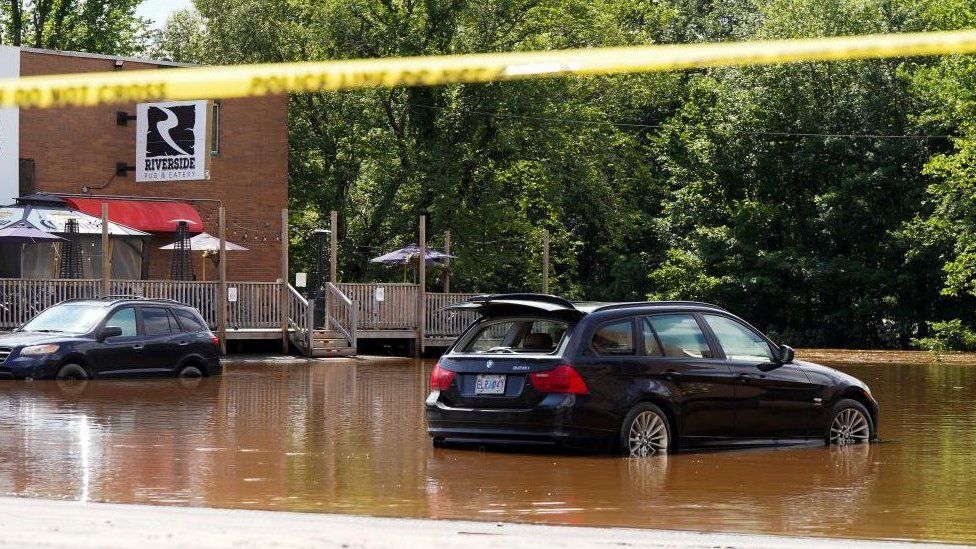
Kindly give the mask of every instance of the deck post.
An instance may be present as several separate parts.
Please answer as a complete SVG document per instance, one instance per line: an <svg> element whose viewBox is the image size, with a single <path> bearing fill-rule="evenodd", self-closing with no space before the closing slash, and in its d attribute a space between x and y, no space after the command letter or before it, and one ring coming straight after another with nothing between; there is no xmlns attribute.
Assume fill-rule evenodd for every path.
<svg viewBox="0 0 976 549"><path fill-rule="evenodd" d="M217 303L218 305L218 317L220 346L221 354L227 354L227 293L228 289L227 278L226 249L226 214L225 207L221 204L219 208L218 223L218 228L220 244L219 257L219 286Z"/></svg>
<svg viewBox="0 0 976 549"><path fill-rule="evenodd" d="M543 238L543 254L542 277L542 294L549 294L549 273L550 251L550 235L548 230L543 230L542 236Z"/></svg>
<svg viewBox="0 0 976 549"><path fill-rule="evenodd" d="M333 284L337 284L338 238L338 214L336 210L332 210L330 213L330 226L331 230L330 239L330 282Z"/></svg>
<svg viewBox="0 0 976 549"><path fill-rule="evenodd" d="M415 353L415 358L421 358L424 351L426 299L426 215L420 215L419 236L418 277L418 293L417 322L417 342Z"/></svg>
<svg viewBox="0 0 976 549"><path fill-rule="evenodd" d="M109 206L107 201L103 201L101 210L102 216L102 233L101 237L102 255L102 278L101 291L102 297L106 297L110 295L111 266L111 256L109 232Z"/></svg>
<svg viewBox="0 0 976 549"><path fill-rule="evenodd" d="M451 241L451 231L446 231L444 235L444 251L447 256L444 261L444 289L443 291L445 294L450 293L450 274L451 276L450 265Z"/></svg>
<svg viewBox="0 0 976 549"><path fill-rule="evenodd" d="M288 227L289 223L287 208L283 208L281 214L281 283L279 291L279 306L281 317L282 339L282 347L285 354L289 353L289 320L290 316L289 305L289 248L290 244Z"/></svg>

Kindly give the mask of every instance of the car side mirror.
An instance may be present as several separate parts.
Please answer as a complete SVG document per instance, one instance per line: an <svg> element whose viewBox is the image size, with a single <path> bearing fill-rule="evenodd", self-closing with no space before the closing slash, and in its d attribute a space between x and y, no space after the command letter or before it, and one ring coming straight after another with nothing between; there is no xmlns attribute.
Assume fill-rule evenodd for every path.
<svg viewBox="0 0 976 549"><path fill-rule="evenodd" d="M789 346L784 344L779 346L779 360L780 364L789 364L793 362L795 356L795 352L793 348Z"/></svg>
<svg viewBox="0 0 976 549"><path fill-rule="evenodd" d="M115 326L105 326L100 332L98 337L99 341L104 341L109 338L114 337L120 337L123 335L123 331L121 327Z"/></svg>

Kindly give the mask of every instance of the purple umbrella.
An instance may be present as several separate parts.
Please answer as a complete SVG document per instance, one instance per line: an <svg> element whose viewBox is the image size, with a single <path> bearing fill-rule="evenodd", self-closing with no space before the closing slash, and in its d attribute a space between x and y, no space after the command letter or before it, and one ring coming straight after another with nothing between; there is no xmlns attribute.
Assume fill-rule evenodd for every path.
<svg viewBox="0 0 976 549"><path fill-rule="evenodd" d="M369 260L374 263L380 263L390 265L405 265L417 262L420 253L418 244L411 244L400 249ZM438 263L450 258L456 257L428 247L426 250L426 264Z"/></svg>
<svg viewBox="0 0 976 549"><path fill-rule="evenodd" d="M19 222L0 229L0 240L8 242L31 244L60 241L65 239L53 234L40 230L25 222Z"/></svg>

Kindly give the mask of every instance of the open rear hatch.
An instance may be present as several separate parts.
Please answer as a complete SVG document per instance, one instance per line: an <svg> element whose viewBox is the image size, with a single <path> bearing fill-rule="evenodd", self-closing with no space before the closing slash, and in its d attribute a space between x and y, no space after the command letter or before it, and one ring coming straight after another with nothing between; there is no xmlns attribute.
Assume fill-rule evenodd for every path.
<svg viewBox="0 0 976 549"><path fill-rule="evenodd" d="M514 316L528 314L551 314L569 320L576 320L586 314L577 309L572 302L560 297L537 294L498 294L472 297L466 301L450 305L444 308L449 311L473 311L484 317Z"/></svg>
<svg viewBox="0 0 976 549"><path fill-rule="evenodd" d="M477 325L460 339L450 353L441 358L440 367L455 373L455 378L449 389L441 391L440 400L450 407L489 409L527 409L536 406L547 394L535 389L530 376L534 373L552 371L566 361L556 353L564 336L584 313L578 310L571 302L558 297L534 294L481 295L450 306L446 310L475 311L482 317ZM496 333L490 334L491 326L498 326Z"/></svg>

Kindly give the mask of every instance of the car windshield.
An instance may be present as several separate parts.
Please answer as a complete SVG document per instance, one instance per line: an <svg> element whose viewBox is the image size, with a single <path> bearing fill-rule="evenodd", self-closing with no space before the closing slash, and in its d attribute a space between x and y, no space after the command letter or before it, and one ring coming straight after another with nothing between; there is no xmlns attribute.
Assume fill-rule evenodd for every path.
<svg viewBox="0 0 976 549"><path fill-rule="evenodd" d="M478 328L476 333L463 345L462 352L481 354L544 353L552 353L557 350L568 327L567 323L559 320L545 319L517 318L487 322Z"/></svg>
<svg viewBox="0 0 976 549"><path fill-rule="evenodd" d="M22 327L22 331L81 334L91 331L104 316L106 308L90 304L65 304L51 307L41 313Z"/></svg>

